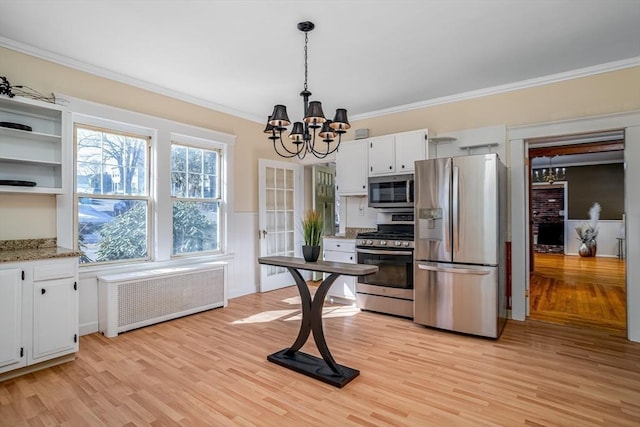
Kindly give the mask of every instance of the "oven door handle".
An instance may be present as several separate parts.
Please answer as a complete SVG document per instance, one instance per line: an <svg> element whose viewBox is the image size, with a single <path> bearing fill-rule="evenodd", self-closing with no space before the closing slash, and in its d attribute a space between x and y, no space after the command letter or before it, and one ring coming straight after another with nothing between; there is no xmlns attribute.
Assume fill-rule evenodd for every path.
<svg viewBox="0 0 640 427"><path fill-rule="evenodd" d="M418 268L421 270L426 270L430 271L451 273L466 274L482 275L486 275L490 274L490 271L486 270L473 269L457 268L453 268L441 267L418 263Z"/></svg>
<svg viewBox="0 0 640 427"><path fill-rule="evenodd" d="M402 251L388 250L366 249L361 249L357 248L356 251L358 253L370 254L379 255L391 255L412 256L414 252L410 251Z"/></svg>

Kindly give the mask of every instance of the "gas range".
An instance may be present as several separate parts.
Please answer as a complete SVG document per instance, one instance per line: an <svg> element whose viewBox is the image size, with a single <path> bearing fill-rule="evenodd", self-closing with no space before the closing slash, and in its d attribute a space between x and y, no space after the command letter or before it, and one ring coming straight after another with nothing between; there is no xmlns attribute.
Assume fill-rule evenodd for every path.
<svg viewBox="0 0 640 427"><path fill-rule="evenodd" d="M413 212L378 213L377 220L377 231L360 233L356 237L357 263L378 266L378 272L358 278L356 285L356 304L360 309L410 318L413 318L413 263L414 241L414 217Z"/></svg>
<svg viewBox="0 0 640 427"><path fill-rule="evenodd" d="M356 243L357 247L366 248L389 248L414 249L414 217L413 213L390 213L386 212L378 214L377 223L377 231L358 233L356 237Z"/></svg>
<svg viewBox="0 0 640 427"><path fill-rule="evenodd" d="M413 233L399 233L377 232L369 232L365 233L358 233L356 240L356 245L359 247L382 248L414 248Z"/></svg>

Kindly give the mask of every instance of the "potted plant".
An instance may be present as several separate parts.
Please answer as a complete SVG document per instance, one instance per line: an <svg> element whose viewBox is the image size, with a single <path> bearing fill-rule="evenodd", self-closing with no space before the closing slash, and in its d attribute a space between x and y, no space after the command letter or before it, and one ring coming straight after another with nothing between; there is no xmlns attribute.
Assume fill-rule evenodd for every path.
<svg viewBox="0 0 640 427"><path fill-rule="evenodd" d="M302 247L303 256L306 262L316 262L320 253L320 242L322 237L324 224L322 216L320 213L314 210L308 210L303 219L302 224L304 239L304 244Z"/></svg>
<svg viewBox="0 0 640 427"><path fill-rule="evenodd" d="M596 238L598 234L598 224L601 208L600 204L596 202L589 210L590 224L583 224L575 228L578 235L578 239L581 243L578 251L579 255L584 257L595 256L597 247Z"/></svg>

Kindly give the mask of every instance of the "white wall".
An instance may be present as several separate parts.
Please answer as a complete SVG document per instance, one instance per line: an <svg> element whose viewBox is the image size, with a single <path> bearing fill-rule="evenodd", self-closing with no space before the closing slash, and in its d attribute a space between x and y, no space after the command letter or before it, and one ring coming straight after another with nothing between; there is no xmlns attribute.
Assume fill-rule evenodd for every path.
<svg viewBox="0 0 640 427"><path fill-rule="evenodd" d="M617 238L622 236L625 233L621 233L622 220L600 220L598 223L597 249L596 254L597 257L618 257L618 242ZM574 228L589 222L584 220L567 220L565 223L565 232L566 238L565 254L572 255L577 255L580 244L577 238L577 234Z"/></svg>

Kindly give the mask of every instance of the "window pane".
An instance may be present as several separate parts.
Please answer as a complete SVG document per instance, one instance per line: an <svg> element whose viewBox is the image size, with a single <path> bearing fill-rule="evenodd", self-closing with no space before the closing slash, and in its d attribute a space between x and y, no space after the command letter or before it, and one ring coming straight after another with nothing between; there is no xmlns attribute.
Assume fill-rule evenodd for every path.
<svg viewBox="0 0 640 427"><path fill-rule="evenodd" d="M178 145L172 145L171 154L171 170L175 171L186 172L186 147L176 146Z"/></svg>
<svg viewBox="0 0 640 427"><path fill-rule="evenodd" d="M171 168L172 172L172 196L181 198L216 199L220 197L220 184L218 174L218 164L220 156L218 151L183 146L172 144Z"/></svg>
<svg viewBox="0 0 640 427"><path fill-rule="evenodd" d="M217 198L218 196L217 181L217 177L214 175L204 175L204 198Z"/></svg>
<svg viewBox="0 0 640 427"><path fill-rule="evenodd" d="M204 173L213 175L217 174L218 153L214 151L204 151Z"/></svg>
<svg viewBox="0 0 640 427"><path fill-rule="evenodd" d="M173 203L173 255L180 254L215 250L219 250L218 215L218 203L194 202L177 201Z"/></svg>
<svg viewBox="0 0 640 427"><path fill-rule="evenodd" d="M181 197L186 197L187 189L187 180L186 173L182 172L172 172L171 176L172 178L172 196Z"/></svg>
<svg viewBox="0 0 640 427"><path fill-rule="evenodd" d="M87 263L146 258L148 254L148 240L147 236L148 213L147 202L143 200L104 199L81 197L78 201L78 234L79 248L85 253L80 262Z"/></svg>
<svg viewBox="0 0 640 427"><path fill-rule="evenodd" d="M78 192L99 194L146 195L147 191L147 149L148 139L139 137L77 127L77 176Z"/></svg>
<svg viewBox="0 0 640 427"><path fill-rule="evenodd" d="M188 168L189 172L196 173L202 173L202 149L192 148L188 148Z"/></svg>
<svg viewBox="0 0 640 427"><path fill-rule="evenodd" d="M198 174L188 173L188 197L195 198L202 198L202 175Z"/></svg>

